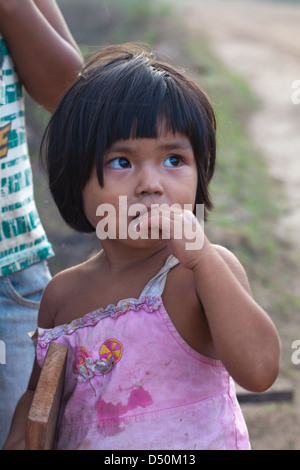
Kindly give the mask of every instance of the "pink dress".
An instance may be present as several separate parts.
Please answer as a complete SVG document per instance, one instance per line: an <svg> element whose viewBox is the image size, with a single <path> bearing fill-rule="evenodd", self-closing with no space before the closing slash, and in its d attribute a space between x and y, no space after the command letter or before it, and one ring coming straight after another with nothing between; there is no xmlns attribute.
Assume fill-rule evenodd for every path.
<svg viewBox="0 0 300 470"><path fill-rule="evenodd" d="M169 270L179 262L171 255L161 270L146 286L138 299L130 298L89 313L82 318L50 330L39 329L37 352L38 363L42 366L50 342L54 341L68 346L68 360L57 442L57 449L153 450L240 449L250 449L247 428L237 400L233 381L220 361L203 356L191 348L178 333L165 308L161 297Z"/></svg>

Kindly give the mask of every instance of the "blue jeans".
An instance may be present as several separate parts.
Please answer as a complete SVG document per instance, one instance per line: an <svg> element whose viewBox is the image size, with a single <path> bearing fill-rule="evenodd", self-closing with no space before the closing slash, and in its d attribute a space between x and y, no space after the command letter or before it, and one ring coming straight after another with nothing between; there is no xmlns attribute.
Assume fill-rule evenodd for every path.
<svg viewBox="0 0 300 470"><path fill-rule="evenodd" d="M40 299L44 288L51 278L47 263L43 261L32 265L18 272L0 277L0 448L2 448L10 428L12 417L17 403L21 395L26 391L34 360L35 352L33 344L28 332L35 331L37 324L37 318Z"/></svg>

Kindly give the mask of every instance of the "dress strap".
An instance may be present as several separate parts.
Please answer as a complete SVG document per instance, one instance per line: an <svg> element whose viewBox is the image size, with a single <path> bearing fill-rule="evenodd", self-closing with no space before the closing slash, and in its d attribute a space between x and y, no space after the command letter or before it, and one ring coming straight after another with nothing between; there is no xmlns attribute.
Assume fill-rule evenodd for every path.
<svg viewBox="0 0 300 470"><path fill-rule="evenodd" d="M178 259L171 255L167 259L164 265L161 269L147 284L144 288L139 298L146 296L161 296L163 292L168 272L179 263Z"/></svg>

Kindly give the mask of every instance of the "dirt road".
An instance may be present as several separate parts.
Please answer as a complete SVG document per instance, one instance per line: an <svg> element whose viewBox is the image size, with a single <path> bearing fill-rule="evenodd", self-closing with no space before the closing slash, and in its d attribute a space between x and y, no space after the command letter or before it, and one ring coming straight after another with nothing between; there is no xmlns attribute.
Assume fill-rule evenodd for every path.
<svg viewBox="0 0 300 470"><path fill-rule="evenodd" d="M255 144L263 151L271 174L283 187L286 198L284 205L284 215L278 228L278 235L285 240L291 241L297 250L300 248L300 105L292 103L292 96L300 98L300 92L292 88L292 84L300 78L300 5L267 1L227 0L189 0L179 3L182 18L188 22L189 27L209 35L215 50L225 63L245 78L261 100L261 109L249 121L249 131Z"/></svg>

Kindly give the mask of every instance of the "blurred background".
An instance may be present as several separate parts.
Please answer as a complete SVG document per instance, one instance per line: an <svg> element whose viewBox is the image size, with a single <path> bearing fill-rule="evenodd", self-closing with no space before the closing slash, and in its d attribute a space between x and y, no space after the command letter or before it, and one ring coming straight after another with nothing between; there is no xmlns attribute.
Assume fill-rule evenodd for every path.
<svg viewBox="0 0 300 470"><path fill-rule="evenodd" d="M277 401L242 405L249 429L253 449L300 449L300 404L299 400L300 366L292 363L292 342L300 338L300 308L299 285L300 243L299 239L300 213L300 106L292 102L292 83L300 78L300 1L259 0L57 0L67 22L85 57L107 44L135 41L145 42L173 63L186 70L209 94L214 104L218 122L218 163L215 177L211 187L215 207L204 230L212 242L221 244L233 251L245 267L256 299L271 316L279 331L283 350L280 376L293 394L293 400ZM99 250L99 242L95 235L78 234L67 227L56 210L48 191L45 176L41 172L38 158L40 141L49 118L47 113L26 95L26 110L30 152L32 160L36 201L42 221L56 254L49 263L52 274L84 260Z"/></svg>

